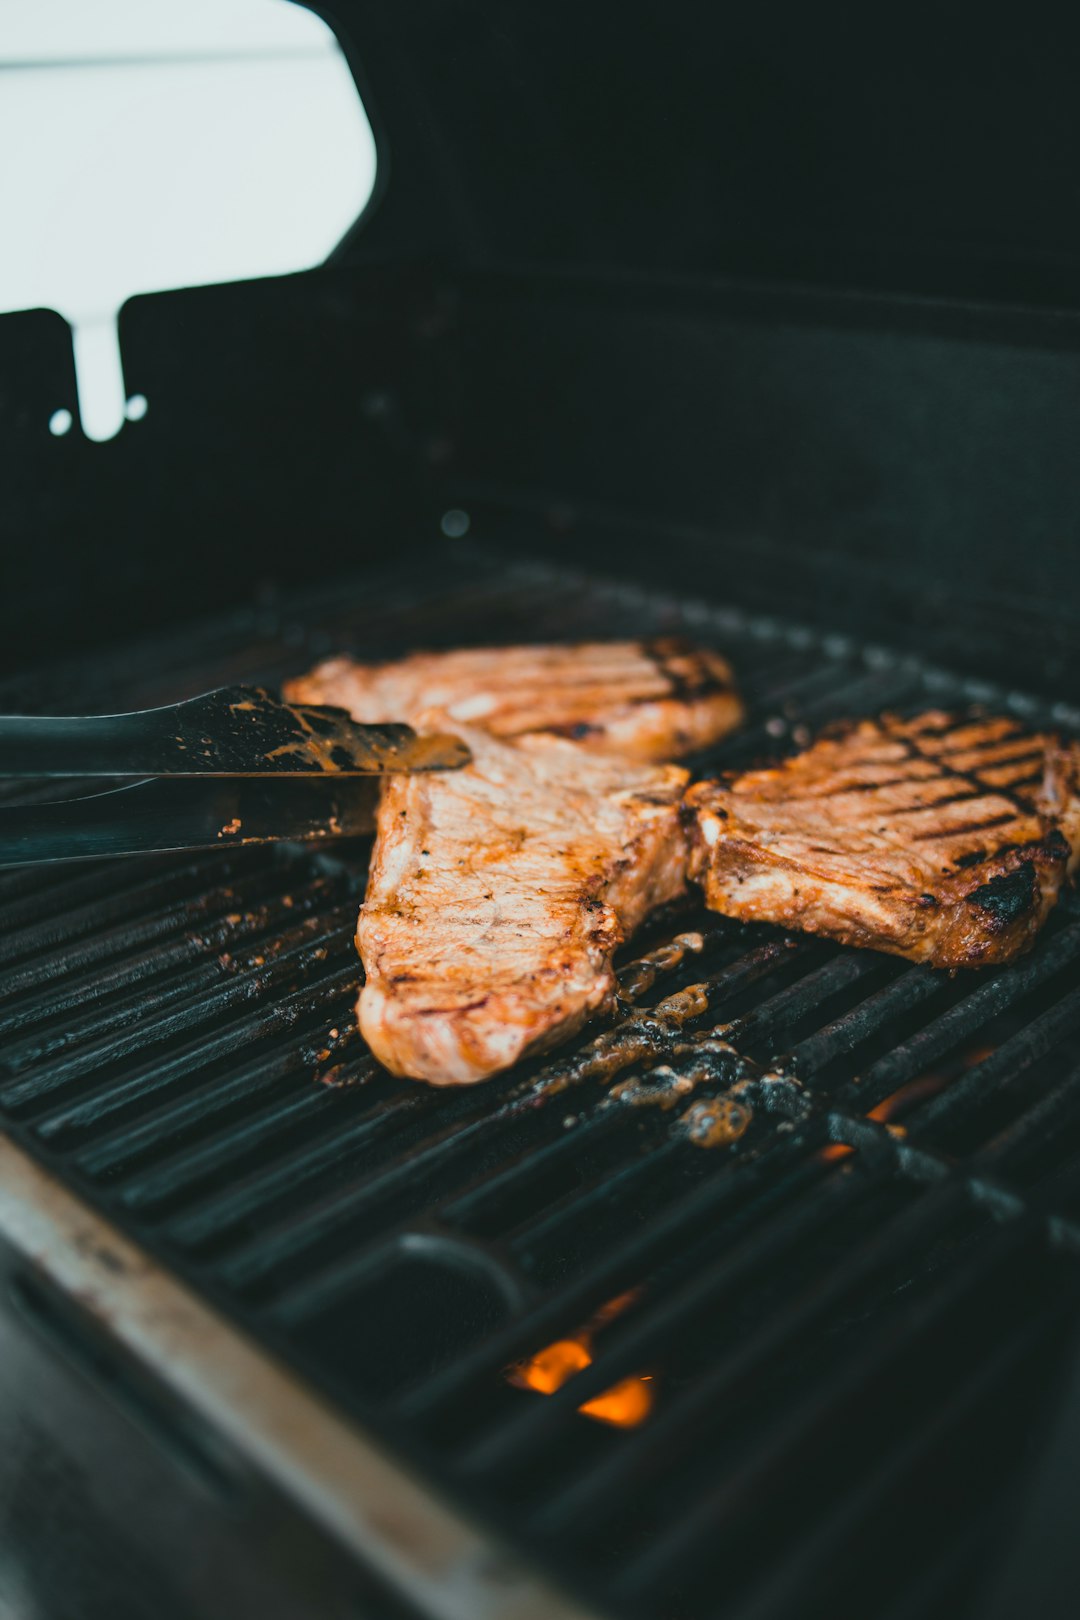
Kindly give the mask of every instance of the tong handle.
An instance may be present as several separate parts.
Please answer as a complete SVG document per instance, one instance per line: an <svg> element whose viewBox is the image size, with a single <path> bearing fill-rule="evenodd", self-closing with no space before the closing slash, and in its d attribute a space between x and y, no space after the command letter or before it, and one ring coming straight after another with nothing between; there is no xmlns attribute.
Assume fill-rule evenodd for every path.
<svg viewBox="0 0 1080 1620"><path fill-rule="evenodd" d="M219 848L242 844L365 835L373 831L378 786L369 780L296 778L288 779L233 778L215 781L152 779L86 797L33 805L0 807L0 867L33 863L181 849Z"/></svg>

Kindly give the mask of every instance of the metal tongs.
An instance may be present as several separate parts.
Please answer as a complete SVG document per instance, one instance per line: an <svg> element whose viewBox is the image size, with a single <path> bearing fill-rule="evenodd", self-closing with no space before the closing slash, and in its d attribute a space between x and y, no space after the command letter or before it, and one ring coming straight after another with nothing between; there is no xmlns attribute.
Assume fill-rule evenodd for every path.
<svg viewBox="0 0 1080 1620"><path fill-rule="evenodd" d="M0 806L0 866L131 853L354 835L372 831L378 777L391 773L455 769L469 761L468 747L454 736L419 736L406 724L362 725L339 708L287 704L260 687L226 687L177 705L119 715L70 717L0 716L0 778L149 777L91 796L51 802Z"/></svg>

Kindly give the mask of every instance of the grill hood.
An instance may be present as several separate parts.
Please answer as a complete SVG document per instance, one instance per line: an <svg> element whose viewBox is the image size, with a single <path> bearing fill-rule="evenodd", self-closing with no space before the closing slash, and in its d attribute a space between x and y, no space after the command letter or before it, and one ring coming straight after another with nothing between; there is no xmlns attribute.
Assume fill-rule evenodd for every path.
<svg viewBox="0 0 1080 1620"><path fill-rule="evenodd" d="M298 276L132 299L121 314L127 384L152 402L145 422L103 446L46 433L50 411L75 404L69 333L58 316L39 311L0 319L0 425L6 454L0 513L6 548L0 657L11 668L139 626L167 625L199 610L376 560L404 542L419 558L441 547L440 514L460 506L488 542L582 556L618 544L620 566L647 574L654 560L719 594L771 596L789 584L799 603L920 646L937 626L955 655L975 646L991 614L1008 668L1048 691L1070 677L1080 588L1073 560L1080 505L1077 218L1066 165L1079 118L1065 51L944 20L885 32L850 5L743 12L688 6L500 7L342 0L323 12L342 40L376 133L381 168L374 204L328 266Z"/></svg>

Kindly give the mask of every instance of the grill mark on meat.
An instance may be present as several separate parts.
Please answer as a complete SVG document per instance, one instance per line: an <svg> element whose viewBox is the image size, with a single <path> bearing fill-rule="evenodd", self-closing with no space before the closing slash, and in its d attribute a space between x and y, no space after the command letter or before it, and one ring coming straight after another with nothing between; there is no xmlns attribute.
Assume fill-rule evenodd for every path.
<svg viewBox="0 0 1080 1620"><path fill-rule="evenodd" d="M958 799L976 797L974 790L967 789L963 794L953 791L953 784L938 773L929 776L911 775L882 784L874 783L868 785L867 791L882 794L891 793L894 788L909 788L917 792L920 801L917 808L922 809L929 802L927 795L941 789L941 797L931 802L938 804L950 803ZM842 798L854 790L845 784L835 790L818 794L804 795L809 799Z"/></svg>
<svg viewBox="0 0 1080 1620"><path fill-rule="evenodd" d="M1026 762L1041 756L1041 750L1031 750L1029 738L1023 738L1018 741L1011 741L1005 746L988 746L984 749L975 750L966 748L938 756L953 768L967 768L979 770L980 774L987 766Z"/></svg>
<svg viewBox="0 0 1080 1620"><path fill-rule="evenodd" d="M945 767L949 773L968 783L973 790L981 795L985 794L986 786L973 768L962 768L950 762L948 755L936 755L925 752L919 747L917 739L910 736L904 739L913 756L926 759L937 765ZM1003 787L999 790L1002 797L1006 799L1022 814L1029 808L1007 787ZM965 733L976 728L961 726L953 729L952 735L955 737L958 731ZM960 750L961 754L970 750ZM1011 728L1013 723L1007 722ZM990 729L994 730L992 723Z"/></svg>
<svg viewBox="0 0 1080 1620"><path fill-rule="evenodd" d="M921 725L918 720L897 726L897 735L904 735L910 740L917 738L925 741L936 738L947 738L962 748L977 744L986 746L1014 737L1021 729L1019 721L1003 717L993 718L975 716L971 714L944 714L932 710L935 717L934 724Z"/></svg>
<svg viewBox="0 0 1080 1620"><path fill-rule="evenodd" d="M963 823L957 826L944 829L934 829L927 832L911 834L913 841L921 843L930 841L941 842L949 842L975 832L982 832L1004 825L1011 825L1015 819L1014 813L1008 811L995 817L986 820Z"/></svg>
<svg viewBox="0 0 1080 1620"><path fill-rule="evenodd" d="M1080 853L1080 743L1062 744L1052 735L1030 734L1011 719L954 717L934 712L911 721L891 716L850 724L775 766L696 785L687 795L691 876L703 884L709 906L732 917L779 923L945 967L976 966L1008 960L1031 944ZM852 778L868 766L879 771L888 746L896 746L909 763L852 793Z"/></svg>
<svg viewBox="0 0 1080 1620"><path fill-rule="evenodd" d="M968 805L985 800L989 797L984 789L969 787L960 792L948 792L942 797L933 799L924 804L895 812L894 819L898 820L902 817L910 817L929 814L959 803Z"/></svg>
<svg viewBox="0 0 1080 1620"><path fill-rule="evenodd" d="M827 790L819 795L806 795L807 798L819 797L824 798L832 798L848 793L866 793L883 791L899 785L905 785L918 781L918 777L909 773L879 782L871 781L838 786Z"/></svg>
<svg viewBox="0 0 1080 1620"><path fill-rule="evenodd" d="M1004 787L1015 789L1029 785L1036 786L1042 782L1046 768L1042 767L1019 776L1009 776L1002 780L1000 770L1005 768L993 768L985 772L985 778L988 784L998 790Z"/></svg>

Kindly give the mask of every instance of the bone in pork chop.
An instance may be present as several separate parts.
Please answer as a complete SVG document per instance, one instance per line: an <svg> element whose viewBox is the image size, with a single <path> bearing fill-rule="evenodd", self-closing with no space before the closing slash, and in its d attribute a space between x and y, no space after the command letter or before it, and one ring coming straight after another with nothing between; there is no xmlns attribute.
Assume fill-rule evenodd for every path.
<svg viewBox="0 0 1080 1620"><path fill-rule="evenodd" d="M1053 736L1028 732L1016 719L948 715L934 710L909 720L888 716L859 723L774 766L697 784L688 794L690 875L703 885L710 908L739 919L775 922L947 968L1003 963L1030 947L1080 853L1080 744L1063 745Z"/></svg>
<svg viewBox="0 0 1080 1620"><path fill-rule="evenodd" d="M572 1034L613 996L612 954L651 909L683 892L686 855L679 810L688 772L584 750L574 743L548 736L526 736L511 744L434 712L418 718L420 729L455 730L472 750L473 764L453 773L387 777L381 794L376 845L357 937L368 976L359 999L360 1029L379 1060L391 1071L441 1084L476 1082Z"/></svg>
<svg viewBox="0 0 1080 1620"><path fill-rule="evenodd" d="M481 725L492 734L506 737L545 730L595 748L641 759L668 759L705 747L741 723L742 707L727 662L713 651L668 639L506 647L417 654L391 663L365 664L337 657L285 685L288 701L345 707L360 722L412 721L419 712L437 707L455 721Z"/></svg>

